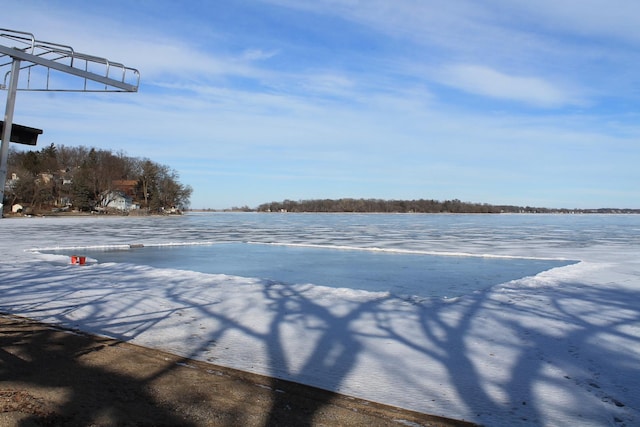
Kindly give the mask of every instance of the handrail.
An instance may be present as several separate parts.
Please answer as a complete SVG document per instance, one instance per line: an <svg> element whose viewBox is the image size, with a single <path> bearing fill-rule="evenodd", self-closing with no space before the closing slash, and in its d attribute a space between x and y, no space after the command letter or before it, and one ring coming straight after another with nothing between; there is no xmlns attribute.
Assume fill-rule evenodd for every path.
<svg viewBox="0 0 640 427"><path fill-rule="evenodd" d="M35 44L35 36L31 33L14 30L0 28L0 30L4 33L0 33L0 37L4 37L9 39L22 40L31 40L31 44L32 54ZM21 34L31 36L28 38L19 36L19 35L16 34ZM7 34L3 31L7 31L14 34Z"/></svg>
<svg viewBox="0 0 640 427"><path fill-rule="evenodd" d="M134 92L138 90L140 78L140 74L138 70L101 57L77 52L70 46L36 39L34 35L30 33L0 28L0 70L9 66L16 59L21 61L20 69L28 69L28 74L26 79L21 80L17 90L30 91L60 91L83 92ZM65 73L79 77L83 80L83 84L78 88L70 85L59 88L52 87L52 71ZM91 90L88 86L89 81L104 83L104 88ZM10 74L10 70L5 73L4 80L0 85L0 89L6 89ZM46 71L40 76L40 80L32 78L32 72L36 73L42 67ZM10 40L19 46L3 46L2 39ZM63 82L69 84L70 80L68 76L57 80L57 83ZM118 75L117 79L111 78L112 74Z"/></svg>

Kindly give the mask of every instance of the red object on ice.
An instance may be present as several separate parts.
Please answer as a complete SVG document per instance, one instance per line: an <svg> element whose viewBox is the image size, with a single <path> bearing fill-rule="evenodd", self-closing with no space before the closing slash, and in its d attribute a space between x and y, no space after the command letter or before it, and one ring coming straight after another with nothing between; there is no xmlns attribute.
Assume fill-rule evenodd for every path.
<svg viewBox="0 0 640 427"><path fill-rule="evenodd" d="M80 265L85 265L86 263L86 257L84 256L80 256L74 255L72 256L71 257L71 264Z"/></svg>

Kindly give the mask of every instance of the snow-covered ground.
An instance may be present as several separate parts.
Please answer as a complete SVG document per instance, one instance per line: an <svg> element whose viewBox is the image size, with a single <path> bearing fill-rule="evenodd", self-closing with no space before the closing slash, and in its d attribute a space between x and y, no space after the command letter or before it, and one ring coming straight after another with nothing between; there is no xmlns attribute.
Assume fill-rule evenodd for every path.
<svg viewBox="0 0 640 427"><path fill-rule="evenodd" d="M541 256L580 260L574 264L502 284L452 300L399 298L387 293L276 283L255 278L209 274L131 264L93 263L84 266L70 265L66 256L31 253L28 249L59 246L81 246L159 242L175 236L169 229L181 230L180 241L190 240L180 220L163 220L163 226L148 226L149 218L33 218L0 220L0 311L118 338L200 360L287 379L409 409L496 426L536 425L547 426L640 426L640 251L635 240L610 240L570 246L551 240L525 246L508 243L493 243L492 253ZM455 242L455 250L472 253L487 249L472 238ZM437 248L447 250L447 238ZM636 237L640 221L634 223Z"/></svg>

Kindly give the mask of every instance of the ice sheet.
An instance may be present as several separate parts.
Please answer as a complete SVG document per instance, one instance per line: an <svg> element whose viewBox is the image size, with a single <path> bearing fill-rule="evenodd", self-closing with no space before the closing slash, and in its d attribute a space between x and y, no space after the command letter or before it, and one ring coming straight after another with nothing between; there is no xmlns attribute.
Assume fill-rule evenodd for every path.
<svg viewBox="0 0 640 427"><path fill-rule="evenodd" d="M48 322L115 337L205 361L297 381L401 407L496 426L533 425L633 426L640 421L640 262L637 253L637 227L625 239L614 232L583 242L556 235L533 235L524 246L522 238L492 240L492 234L479 230L473 238L450 233L428 243L432 249L521 256L530 255L582 260L578 263L509 282L452 300L399 298L384 292L371 292L302 284L294 285L237 276L208 274L119 263L70 265L67 257L33 254L24 250L36 247L179 242L213 237L183 219L89 218L65 219L0 219L0 310ZM331 238L306 236L280 226L241 216L226 220L225 231L216 231L218 240L287 241L293 243L331 244ZM359 241L354 230L348 244L411 248L417 243L399 244L405 235L374 241L376 222L371 222Z"/></svg>

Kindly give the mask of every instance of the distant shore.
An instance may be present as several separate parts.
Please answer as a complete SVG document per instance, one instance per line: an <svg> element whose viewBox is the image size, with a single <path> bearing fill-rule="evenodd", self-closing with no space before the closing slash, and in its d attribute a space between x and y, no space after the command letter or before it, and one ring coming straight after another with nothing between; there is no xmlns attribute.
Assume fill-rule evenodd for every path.
<svg viewBox="0 0 640 427"><path fill-rule="evenodd" d="M100 213L96 212L85 212L77 211L59 212L43 211L29 214L19 213L3 213L2 218L32 218L55 217L126 217L130 216L135 217L169 216L179 216L183 214L183 212L177 213L154 213L134 211L116 212L118 211L110 212L104 212Z"/></svg>
<svg viewBox="0 0 640 427"><path fill-rule="evenodd" d="M119 212L107 212L106 213L71 211L65 212L57 212L45 211L28 214L20 213L4 213L1 218L32 218L55 217L129 217L180 216L189 213L252 213L275 214L300 213L317 214L436 214L448 214L455 215L462 214L466 215L473 214L503 215L536 214L544 215L549 214L584 215L619 215L640 214L640 209L590 209L578 210L550 209L542 211L530 211L514 212L510 211L502 212L408 212L386 211L309 211L305 210L301 211L297 210L291 211L286 210L274 211L262 211L254 209L190 209L183 212L175 213L152 213L135 211Z"/></svg>

